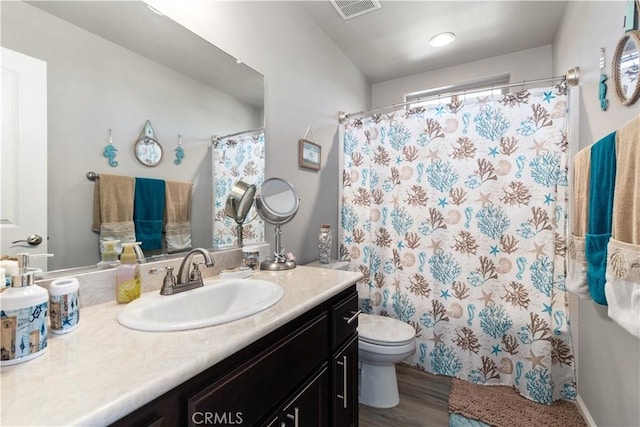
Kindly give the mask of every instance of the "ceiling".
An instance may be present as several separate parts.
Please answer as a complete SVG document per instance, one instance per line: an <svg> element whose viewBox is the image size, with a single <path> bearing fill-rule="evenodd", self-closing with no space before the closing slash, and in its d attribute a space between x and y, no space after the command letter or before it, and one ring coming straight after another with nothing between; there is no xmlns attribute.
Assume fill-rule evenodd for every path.
<svg viewBox="0 0 640 427"><path fill-rule="evenodd" d="M346 21L339 15L329 1L301 1L300 4L307 13L352 61L371 83L379 82L519 51L551 44L562 19L567 1L380 1L382 8ZM442 31L454 32L457 37L453 44L438 48L429 47L428 41L431 36Z"/></svg>
<svg viewBox="0 0 640 427"><path fill-rule="evenodd" d="M28 1L29 4L112 42L230 95L245 103L260 109L264 109L264 91L263 76L244 64L238 64L234 58L170 19L153 11L142 1L37 1Z"/></svg>

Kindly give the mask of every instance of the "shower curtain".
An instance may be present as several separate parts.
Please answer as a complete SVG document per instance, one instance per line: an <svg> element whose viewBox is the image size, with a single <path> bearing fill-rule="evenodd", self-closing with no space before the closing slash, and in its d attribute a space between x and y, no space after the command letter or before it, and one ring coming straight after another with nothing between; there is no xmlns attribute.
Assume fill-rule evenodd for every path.
<svg viewBox="0 0 640 427"><path fill-rule="evenodd" d="M361 271L365 277L358 285L362 311L396 318L413 326L417 334L417 350L407 361L420 369L487 385L512 385L524 396L547 405L558 399L574 400L576 393L574 362L565 294L567 205L567 135L568 107L566 85L551 88L528 90L492 97L468 97L442 105L418 107L351 119L344 126L339 242L341 258L350 260L351 270Z"/></svg>
<svg viewBox="0 0 640 427"><path fill-rule="evenodd" d="M264 144L265 146L264 131L250 132L221 139L212 146L213 198L213 247L218 247L237 244L236 224L233 218L225 216L225 203L229 193L236 182L240 180L248 184L254 184L258 189L264 180L265 166ZM264 243L264 221L257 214L253 205L247 215L247 220L243 226L243 244Z"/></svg>

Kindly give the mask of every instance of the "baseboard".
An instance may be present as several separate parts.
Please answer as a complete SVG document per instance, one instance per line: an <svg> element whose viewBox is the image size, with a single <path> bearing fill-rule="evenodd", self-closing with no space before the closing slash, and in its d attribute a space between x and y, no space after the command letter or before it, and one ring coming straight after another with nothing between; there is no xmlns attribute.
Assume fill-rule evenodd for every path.
<svg viewBox="0 0 640 427"><path fill-rule="evenodd" d="M597 427L597 425L591 415L585 403L579 394L576 397L575 403L583 417L588 427Z"/></svg>

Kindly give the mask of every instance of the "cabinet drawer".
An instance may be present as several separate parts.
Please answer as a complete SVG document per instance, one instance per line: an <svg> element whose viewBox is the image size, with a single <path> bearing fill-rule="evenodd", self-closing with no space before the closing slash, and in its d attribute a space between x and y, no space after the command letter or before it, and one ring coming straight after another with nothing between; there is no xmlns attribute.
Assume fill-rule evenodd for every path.
<svg viewBox="0 0 640 427"><path fill-rule="evenodd" d="M188 399L188 413L190 425L195 425L193 420L206 419L222 419L226 417L241 425L253 425L288 395L318 366L328 357L328 316L323 313L301 327L292 334L200 392Z"/></svg>
<svg viewBox="0 0 640 427"><path fill-rule="evenodd" d="M336 304L332 309L332 348L336 348L340 344L357 330L358 322L357 316L358 310L358 296L357 292L353 292L350 296L346 297L343 301Z"/></svg>

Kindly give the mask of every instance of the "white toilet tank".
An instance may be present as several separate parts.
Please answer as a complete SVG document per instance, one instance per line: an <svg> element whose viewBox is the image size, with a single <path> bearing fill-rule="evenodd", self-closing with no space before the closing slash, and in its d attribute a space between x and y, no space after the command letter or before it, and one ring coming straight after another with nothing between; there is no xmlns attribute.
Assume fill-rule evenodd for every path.
<svg viewBox="0 0 640 427"><path fill-rule="evenodd" d="M305 265L316 267L326 268L330 269L339 270L344 270L344 271L348 270L349 264L349 262L347 261L332 260L331 262L327 263L321 263L317 260Z"/></svg>

